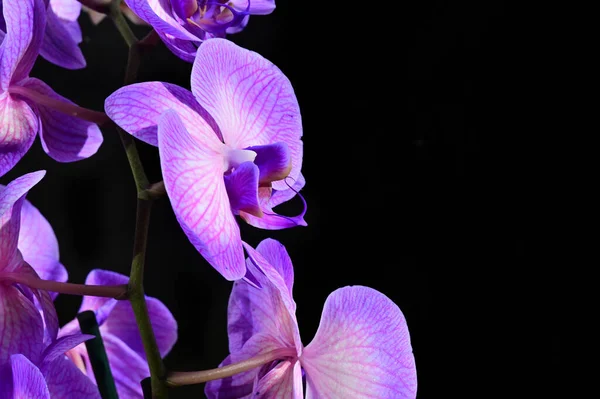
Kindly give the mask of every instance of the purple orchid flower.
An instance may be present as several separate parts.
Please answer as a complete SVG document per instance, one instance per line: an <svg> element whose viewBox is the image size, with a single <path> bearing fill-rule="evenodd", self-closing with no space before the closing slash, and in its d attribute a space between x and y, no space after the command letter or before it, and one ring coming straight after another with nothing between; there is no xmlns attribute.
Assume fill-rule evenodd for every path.
<svg viewBox="0 0 600 399"><path fill-rule="evenodd" d="M80 69L86 66L85 59L78 45L82 42L82 33L79 25L77 21L81 10L81 4L76 0L43 0L47 6L46 26L40 49L40 55L48 61L64 68L71 69ZM0 15L0 41L1 43L7 31L4 18ZM2 0L0 3L0 14L4 3L8 3L15 0Z"/></svg>
<svg viewBox="0 0 600 399"><path fill-rule="evenodd" d="M299 399L303 397L303 374L306 380L307 398L416 398L416 369L406 322L400 309L386 296L370 287L350 286L339 289L330 294L325 303L319 328L312 342L304 348L301 342L295 314L296 305L292 297L293 269L288 253L278 241L268 239L261 242L256 250L245 244L248 254L248 271L263 288L257 288L243 279L234 283L228 306L228 328L230 355L222 362L221 366L244 360L275 350L288 349L291 357L225 379L208 382L204 390L209 399L259 398L292 398Z"/></svg>
<svg viewBox="0 0 600 399"><path fill-rule="evenodd" d="M79 312L90 310L95 312L106 351L118 393L120 399L140 399L144 396L139 382L150 374L142 342L131 305L128 301L119 301L107 298L84 296ZM146 297L148 310L160 353L162 357L166 356L177 340L177 324L173 316L163 303L156 298ZM91 271L86 278L86 284L101 285L128 284L128 277L114 272L96 269ZM95 380L85 345L79 345L66 354L76 366L95 382ZM73 320L60 329L59 336L80 332L78 321Z"/></svg>
<svg viewBox="0 0 600 399"><path fill-rule="evenodd" d="M77 392L89 393L91 398L100 397L93 395L97 390L86 377L67 361L63 353L71 347L88 338L80 336L76 337L66 337L57 341L58 319L51 298L47 292L13 283L9 276L16 274L38 275L25 261L18 247L20 234L21 218L24 213L22 209L27 192L44 177L45 171L38 171L23 176L14 180L5 187L0 187L0 399L6 399L15 397L35 397L46 398L47 393L63 398L72 398L81 397L68 393L73 389Z"/></svg>
<svg viewBox="0 0 600 399"><path fill-rule="evenodd" d="M207 261L229 280L236 280L245 276L245 264L240 232L234 216L238 215L251 225L267 229L278 229L307 224L303 219L306 209L297 217L287 217L275 214L272 208L292 198L305 184L300 172L302 161L302 128L299 107L290 82L278 68L258 54L242 48L224 39L211 39L199 48L193 67L191 81L192 93L176 85L160 82L146 82L123 87L107 98L104 106L109 117L126 131L139 139L159 148L163 178L166 190L178 220L191 242Z"/></svg>
<svg viewBox="0 0 600 399"><path fill-rule="evenodd" d="M102 135L97 125L64 112L73 108L73 103L56 93L48 86L40 80L28 77L40 49L46 24L46 6L43 0L6 0L1 3L6 29L0 49L0 176L4 175L21 159L31 146L39 130L44 151L58 162L72 162L94 155L102 141Z"/></svg>
<svg viewBox="0 0 600 399"><path fill-rule="evenodd" d="M263 15L270 14L275 8L275 0L125 0L130 9L143 20L154 28L166 45L176 55L187 62L193 62L199 45L207 39L224 37L228 34L236 33L242 30L247 25L250 15Z"/></svg>

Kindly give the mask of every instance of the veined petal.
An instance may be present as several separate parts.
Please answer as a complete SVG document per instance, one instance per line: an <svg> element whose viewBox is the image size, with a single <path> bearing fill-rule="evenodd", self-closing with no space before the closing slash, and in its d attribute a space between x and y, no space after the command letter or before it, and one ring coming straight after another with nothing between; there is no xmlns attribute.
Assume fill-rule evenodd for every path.
<svg viewBox="0 0 600 399"><path fill-rule="evenodd" d="M125 0L125 2L134 13L143 20L150 25L157 31L174 36L176 38L190 40L199 40L179 24L173 15L169 0Z"/></svg>
<svg viewBox="0 0 600 399"><path fill-rule="evenodd" d="M43 147L46 153L59 162L71 162L87 158L95 154L103 141L102 133L96 124L40 105L36 103L35 106L41 122L40 136ZM21 85L55 100L70 103L72 102L56 93L47 85L39 79L31 78L24 81Z"/></svg>
<svg viewBox="0 0 600 399"><path fill-rule="evenodd" d="M144 396L139 382L150 375L148 366L145 360L141 357L127 345L111 334L104 334L103 338L109 361L117 389L118 394L120 399L138 399Z"/></svg>
<svg viewBox="0 0 600 399"><path fill-rule="evenodd" d="M236 214L242 211L261 217L262 213L259 203L258 197L259 169L253 162L244 162L230 174L224 176L225 185L229 199L232 211Z"/></svg>
<svg viewBox="0 0 600 399"><path fill-rule="evenodd" d="M40 370L24 356L21 354L16 354L11 356L10 361L12 370L13 388L12 398L17 399L50 399L50 393L47 387L45 379Z"/></svg>
<svg viewBox="0 0 600 399"><path fill-rule="evenodd" d="M72 29L55 14L51 6L47 8L47 22L45 32L40 49L40 55L50 62L66 69L80 69L86 67L86 62L82 52L78 45L77 36L74 37Z"/></svg>
<svg viewBox="0 0 600 399"><path fill-rule="evenodd" d="M12 181L5 187L0 189L0 270L8 272L21 265L11 263L17 252L17 248L21 218L21 210L22 204L28 191L44 177L46 171L37 171L22 176Z"/></svg>
<svg viewBox="0 0 600 399"><path fill-rule="evenodd" d="M265 15L269 14L274 11L275 7L275 0L231 0L230 2L236 10L243 11L249 10L247 11L253 15Z"/></svg>
<svg viewBox="0 0 600 399"><path fill-rule="evenodd" d="M355 397L381 399L415 398L417 384L415 364L408 329L402 312L391 300L381 293L368 287L354 286L337 289L327 298L318 330L312 342L306 347L300 360L306 372L307 399Z"/></svg>
<svg viewBox="0 0 600 399"><path fill-rule="evenodd" d="M49 0L49 4L55 14L60 18L64 20L73 21L77 21L81 11L81 3L77 0Z"/></svg>
<svg viewBox="0 0 600 399"><path fill-rule="evenodd" d="M292 166L289 176L295 180L300 172L302 161L302 129L300 111L291 83L283 73L273 64L258 54L240 47L225 39L212 39L205 42L200 46L193 66L191 82L192 91L200 104L215 120L220 129L226 144L237 149L283 142L289 147ZM283 189L287 187L284 182L277 181L272 184L275 189Z"/></svg>
<svg viewBox="0 0 600 399"><path fill-rule="evenodd" d="M46 23L46 6L43 0L21 0L3 2L3 12L6 25L6 34L2 46L0 73L0 88L7 90L10 84L17 82L27 77L37 57L44 34Z"/></svg>
<svg viewBox="0 0 600 399"><path fill-rule="evenodd" d="M102 334L110 334L119 339L133 350L144 360L146 357L141 338L131 304L127 301L120 301L114 308L102 327ZM177 340L177 324L173 316L166 306L156 298L146 297L146 301L149 315L152 325L159 351L162 357L166 356L172 348Z"/></svg>
<svg viewBox="0 0 600 399"><path fill-rule="evenodd" d="M63 282L67 281L68 277L66 269L59 261L59 253L58 242L51 226L39 211L29 201L25 200L22 204L20 230L18 240L18 248L21 252L24 259L36 272L42 279ZM54 298L58 294L53 292L49 294Z"/></svg>
<svg viewBox="0 0 600 399"><path fill-rule="evenodd" d="M30 148L34 140L39 127L39 121L37 116L26 102L19 99L14 99L9 93L2 93L0 96L0 176L11 170Z"/></svg>
<svg viewBox="0 0 600 399"><path fill-rule="evenodd" d="M3 284L0 284L0 366L8 361L11 355L19 353L22 354L35 363L39 361L43 347L43 325L41 315L32 302L21 293L16 287Z"/></svg>
<svg viewBox="0 0 600 399"><path fill-rule="evenodd" d="M210 118L205 111L200 107L190 91L173 84L161 82L144 82L123 87L112 94L105 100L105 110L108 116L118 125L131 135L149 144L158 146L157 133L158 124L161 114L170 109L177 112L188 132L198 132L204 139L219 142L214 130L204 118Z"/></svg>
<svg viewBox="0 0 600 399"><path fill-rule="evenodd" d="M167 111L163 115L159 124L159 151L164 183L176 217L190 241L207 261L228 280L237 280L245 275L245 266L239 228L232 213L225 186L223 175L226 161L225 156L226 147L222 144L215 146L211 143L195 140L187 130L178 115L173 111Z"/></svg>
<svg viewBox="0 0 600 399"><path fill-rule="evenodd" d="M256 152L257 156L254 162L258 167L260 171L260 183L270 183L277 180L281 180L287 177L291 169L291 159L289 150L286 144L282 142L259 146L251 146L246 149Z"/></svg>
<svg viewBox="0 0 600 399"><path fill-rule="evenodd" d="M300 365L298 361L283 361L272 369L257 382L253 392L253 398L272 399L303 399L302 376Z"/></svg>
<svg viewBox="0 0 600 399"><path fill-rule="evenodd" d="M49 346L44 350L42 357L42 365L49 364L66 353L69 350L86 341L90 339L94 339L95 336L87 334L72 334L57 339Z"/></svg>
<svg viewBox="0 0 600 399"><path fill-rule="evenodd" d="M52 398L69 399L101 399L98 389L87 375L83 374L72 361L65 356L58 356L55 360L42 366L41 369L45 377L50 394Z"/></svg>

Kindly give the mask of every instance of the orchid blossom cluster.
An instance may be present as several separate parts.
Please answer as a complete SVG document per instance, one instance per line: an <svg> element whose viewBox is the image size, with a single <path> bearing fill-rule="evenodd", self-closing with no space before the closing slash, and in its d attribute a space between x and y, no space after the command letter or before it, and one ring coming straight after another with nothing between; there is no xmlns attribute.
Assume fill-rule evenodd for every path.
<svg viewBox="0 0 600 399"><path fill-rule="evenodd" d="M102 386L86 343L101 339L118 398L144 398L141 381L150 376L153 398L168 397L168 388L204 382L207 398L414 398L416 394L416 371L406 322L400 309L382 293L364 286L346 286L331 293L325 302L318 331L308 345L302 344L293 295L294 269L284 245L268 238L254 248L241 239L239 220L261 229L275 230L305 226L306 203L300 192L306 183L302 173L303 152L301 112L291 83L281 70L260 55L228 41L228 35L243 30L252 15L270 14L276 7L272 0L83 0L1 0L0 9L0 177L8 172L24 157L38 134L44 151L57 162L73 162L95 155L104 140L99 126L122 135L138 191L138 217L130 277L107 270L91 270L84 284L68 283L68 268L60 263L58 241L50 224L25 196L43 182L45 170L32 171L0 187L0 399L35 398L101 398ZM166 193L182 230L201 256L227 280L234 282L228 305L229 354L216 369L201 371L166 370L162 361L177 341L177 322L161 300L144 295L143 284L145 236L151 202ZM83 6L95 15L108 15L133 50L161 40L181 60L193 63L189 90L167 82L129 82L105 99L104 112L83 109L54 91L49 85L29 75L38 55L63 68L85 68L85 59L78 45L83 40L78 21ZM58 293L83 295L80 311L93 311L100 334L83 334L77 319L60 327L53 301ZM158 148L163 181L150 184L135 150L135 138ZM122 15L125 7L135 21L149 25L150 34L138 41ZM305 205L296 216L279 215L273 208L296 197ZM134 76L138 63L131 62L131 52L127 76Z"/></svg>

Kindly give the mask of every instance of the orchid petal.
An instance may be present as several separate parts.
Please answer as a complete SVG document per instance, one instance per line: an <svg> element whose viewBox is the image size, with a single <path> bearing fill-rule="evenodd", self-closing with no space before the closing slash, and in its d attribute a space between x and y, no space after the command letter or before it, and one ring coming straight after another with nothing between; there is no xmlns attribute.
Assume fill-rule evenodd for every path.
<svg viewBox="0 0 600 399"><path fill-rule="evenodd" d="M218 146L209 141L197 141L189 134L178 115L173 111L167 111L163 115L159 124L159 151L164 183L176 216L189 240L207 261L228 280L237 280L245 275L245 267L239 227L232 213L223 178L225 167L225 146L217 142Z"/></svg>
<svg viewBox="0 0 600 399"><path fill-rule="evenodd" d="M284 245L278 241L273 239L267 238L260 242L256 248L256 251L264 257L265 261L275 269L282 278L289 292L290 298L293 298L292 294L294 279L294 271L291 259Z"/></svg>
<svg viewBox="0 0 600 399"><path fill-rule="evenodd" d="M95 154L103 141L102 133L96 124L40 105L36 103L37 112L40 118L41 123L40 136L43 147L46 153L59 162L71 162L87 158ZM40 80L35 78L28 78L22 85L47 97L63 102L72 103L71 101L54 92L50 87Z"/></svg>
<svg viewBox="0 0 600 399"><path fill-rule="evenodd" d="M0 176L11 170L30 148L34 140L39 127L39 123L38 118L27 103L18 99L14 99L9 93L0 94Z"/></svg>
<svg viewBox="0 0 600 399"><path fill-rule="evenodd" d="M105 321L119 301L112 298L108 298L89 296L84 296L79 312L90 310L94 311L99 325L103 325ZM85 280L85 285L126 285L129 281L128 277L116 272L99 269L91 270Z"/></svg>
<svg viewBox="0 0 600 399"><path fill-rule="evenodd" d="M82 52L78 45L77 36L73 36L72 27L67 27L65 23L56 15L50 6L47 11L47 22L46 29L40 49L40 55L48 61L66 69L80 69L86 67L86 62Z"/></svg>
<svg viewBox="0 0 600 399"><path fill-rule="evenodd" d="M42 371L46 379L48 389L52 398L69 399L101 399L99 391L90 378L79 370L75 364L65 356L59 356L53 361L42 366Z"/></svg>
<svg viewBox="0 0 600 399"><path fill-rule="evenodd" d="M140 381L151 375L146 361L127 345L111 334L104 334L103 338L113 376L117 389L118 395L120 399L138 399L143 397Z"/></svg>
<svg viewBox="0 0 600 399"><path fill-rule="evenodd" d="M287 177L290 171L291 166L291 162L289 150L285 143L276 143L260 146L251 146L246 149L256 152L257 156L254 162L258 167L260 171L260 183L269 183L277 180L281 180Z"/></svg>
<svg viewBox="0 0 600 399"><path fill-rule="evenodd" d="M83 38L81 28L77 20L75 21L62 20L63 27L64 27L75 42L79 44L83 41Z"/></svg>
<svg viewBox="0 0 600 399"><path fill-rule="evenodd" d="M417 384L415 366L408 329L402 312L391 300L381 293L368 287L353 286L339 289L330 294L326 301L319 328L313 340L304 350L301 361L306 373L307 399L349 397L374 398L415 398Z"/></svg>
<svg viewBox="0 0 600 399"><path fill-rule="evenodd" d="M171 6L169 0L125 0L125 2L136 15L150 25L157 31L171 35L178 39L199 40L179 24L172 14Z"/></svg>
<svg viewBox="0 0 600 399"><path fill-rule="evenodd" d="M306 204L302 198L304 204L304 208L302 212L295 216L286 216L277 214L272 208L296 196L305 183L304 177L300 174L294 185L284 190L275 190L268 187L259 187L258 193L262 211L263 211L263 216L259 218L253 215L241 211L239 216L252 226L265 229L276 230L298 226L307 226L306 221L303 219L306 212Z"/></svg>
<svg viewBox="0 0 600 399"><path fill-rule="evenodd" d="M275 7L275 0L230 0L230 2L234 8L240 11L246 11L253 15L265 15L269 14L274 11Z"/></svg>
<svg viewBox="0 0 600 399"><path fill-rule="evenodd" d="M42 319L39 312L31 301L24 296L16 287L0 284L0 365L5 364L12 354L21 353L34 363L38 363L43 347L43 326Z"/></svg>
<svg viewBox="0 0 600 399"><path fill-rule="evenodd" d="M102 327L103 334L110 334L119 339L135 351L138 355L144 359L146 358L145 352L142 341L131 304L126 301L120 301L114 308ZM156 298L146 297L146 302L149 316L161 357L165 357L172 348L177 340L177 324L173 316L166 306Z"/></svg>
<svg viewBox="0 0 600 399"><path fill-rule="evenodd" d="M181 59L187 62L191 63L194 61L198 47L202 43L198 40L194 41L179 39L174 37L170 35L166 35L160 32L157 32L159 36L164 43L171 52Z"/></svg>
<svg viewBox="0 0 600 399"><path fill-rule="evenodd" d="M21 354L14 354L10 359L13 377L13 388L12 399L50 399L50 394L44 377L40 370L24 356Z"/></svg>
<svg viewBox="0 0 600 399"><path fill-rule="evenodd" d="M77 21L81 11L82 6L80 2L76 0L50 0L49 4L53 12L60 18L64 20L71 21Z"/></svg>
<svg viewBox="0 0 600 399"><path fill-rule="evenodd" d="M299 362L282 361L260 379L256 385L253 392L253 398L272 399L303 399L302 382L302 376Z"/></svg>
<svg viewBox="0 0 600 399"><path fill-rule="evenodd" d="M131 135L149 144L158 146L157 131L158 121L163 112L170 109L174 110L180 117L186 129L190 132L199 129L207 132L218 140L213 130L203 117L208 117L207 113L199 106L192 93L187 90L172 84L160 82L144 82L123 87L112 94L105 100L105 109L108 116L118 125Z"/></svg>
<svg viewBox="0 0 600 399"><path fill-rule="evenodd" d="M232 211L237 214L240 210L257 216L261 216L262 212L259 204L257 187L259 182L259 169L257 165L252 162L244 162L231 173L224 176L225 185L229 199Z"/></svg>
<svg viewBox="0 0 600 399"><path fill-rule="evenodd" d="M22 204L20 229L18 241L18 248L21 252L25 261L31 265L41 279L63 282L67 281L68 277L66 269L59 261L59 252L58 243L52 227L39 211L29 201L25 200ZM52 291L50 294L53 298L58 294Z"/></svg>
<svg viewBox="0 0 600 399"><path fill-rule="evenodd" d="M96 338L94 335L84 334L75 334L71 335L67 335L57 339L49 346L45 349L42 358L42 365L49 364L66 353L67 351L88 340Z"/></svg>
<svg viewBox="0 0 600 399"><path fill-rule="evenodd" d="M20 0L3 2L3 12L6 25L6 35L2 44L2 49L0 71L0 88L7 90L10 85L27 77L37 57L44 34L46 23L46 7L43 0Z"/></svg>
<svg viewBox="0 0 600 399"><path fill-rule="evenodd" d="M212 39L205 42L200 46L193 66L191 83L192 91L200 104L215 120L221 131L225 143L231 147L239 149L282 142L288 146L292 162L292 168L289 176L295 180L300 172L302 161L302 129L300 111L291 83L277 67L257 53L244 49L225 39ZM275 190L288 188L283 181L277 181L272 183Z"/></svg>
<svg viewBox="0 0 600 399"><path fill-rule="evenodd" d="M37 171L22 176L12 181L5 187L0 189L0 270L7 272L11 271L15 268L20 266L20 264L11 263L17 252L17 248L21 218L21 210L23 202L29 190L41 180L45 174L45 171Z"/></svg>

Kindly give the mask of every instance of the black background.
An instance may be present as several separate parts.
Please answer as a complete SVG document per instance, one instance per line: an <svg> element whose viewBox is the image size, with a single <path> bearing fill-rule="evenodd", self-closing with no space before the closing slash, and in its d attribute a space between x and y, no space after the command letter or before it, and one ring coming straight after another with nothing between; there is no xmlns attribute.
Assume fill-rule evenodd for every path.
<svg viewBox="0 0 600 399"><path fill-rule="evenodd" d="M518 59L511 46L511 29L503 2L418 2L410 7L397 3L279 1L273 15L252 17L245 31L228 38L274 62L292 80L302 112L304 135L303 173L307 183L302 193L308 203L307 226L281 231L262 231L241 223L242 237L253 246L270 236L286 245L295 267L295 297L302 340L308 345L318 326L322 306L329 292L346 285L367 285L384 293L402 309L410 329L419 378L419 398L445 397L449 393L490 397L489 391L476 389L495 378L484 365L505 356L501 337L513 312L507 305L511 294L506 286L522 257L526 233L517 214L523 185L518 173L520 133L514 123L515 69ZM73 164L60 164L48 158L37 141L22 161L0 180L3 184L27 172L46 169L47 175L27 197L48 218L59 239L62 263L68 268L71 282L83 282L89 270L99 267L128 274L135 221L135 187L117 132L103 128L104 142L96 156ZM226 309L231 285L203 260L186 238L175 219L167 197L155 202L151 221L145 285L147 294L163 300L179 323L179 340L165 361L170 370L196 370L216 367L227 354ZM31 75L43 79L59 93L88 108L102 110L104 99L122 85L127 50L109 19L94 27L85 13L79 18L85 35L82 47L89 66L81 71L66 71L39 58ZM189 88L190 65L174 56L161 44L143 60L139 81L162 80ZM137 144L151 181L161 180L157 149L140 142ZM62 324L74 318L80 298L60 295L56 304ZM173 390L173 397L202 397L203 386ZM294 199L282 212L297 213L300 203ZM149 28L134 28L140 38Z"/></svg>

